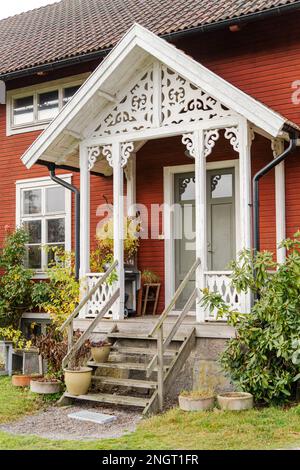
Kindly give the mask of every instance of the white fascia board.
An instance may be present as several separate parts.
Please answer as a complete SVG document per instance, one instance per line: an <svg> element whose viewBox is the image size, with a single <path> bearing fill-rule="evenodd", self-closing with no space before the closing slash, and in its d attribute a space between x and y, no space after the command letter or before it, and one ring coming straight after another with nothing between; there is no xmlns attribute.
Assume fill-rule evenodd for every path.
<svg viewBox="0 0 300 470"><path fill-rule="evenodd" d="M244 117L258 127L264 130L274 137L278 136L286 120L280 115L240 90L209 70L165 40L160 38L140 25L134 24L87 80L66 106L21 157L23 163L29 168L45 153L47 149L66 127L70 128L70 123L117 68L126 58L129 53L137 46L174 70L178 73L222 102L226 106Z"/></svg>

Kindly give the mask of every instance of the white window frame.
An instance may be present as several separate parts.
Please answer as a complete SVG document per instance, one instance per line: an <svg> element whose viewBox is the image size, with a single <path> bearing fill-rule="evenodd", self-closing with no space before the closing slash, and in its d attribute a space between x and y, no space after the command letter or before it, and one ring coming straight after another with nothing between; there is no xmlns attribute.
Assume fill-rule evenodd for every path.
<svg viewBox="0 0 300 470"><path fill-rule="evenodd" d="M28 132L45 129L52 120L38 120L37 112L38 106L38 95L40 94L58 90L59 96L59 112L63 106L63 89L75 86L82 85L89 75L89 73L85 73L74 76L42 83L31 86L21 88L7 91L6 121L7 123L7 136ZM34 115L34 119L32 122L16 125L14 124L13 117L13 112L14 108L13 104L15 99L24 98L28 96L33 96Z"/></svg>
<svg viewBox="0 0 300 470"><path fill-rule="evenodd" d="M30 216L22 217L22 191L33 189L41 189L44 191L50 187L56 187L60 185L52 181L50 177L41 177L39 178L25 179L16 181L16 227L20 227L22 219L33 220L40 218L38 214L33 214ZM65 250L69 252L72 247L72 243L71 234L72 230L71 223L72 225L71 212L72 202L71 191L65 188ZM41 246L46 245L45 235L46 237L46 220L49 215L51 219L62 218L61 214L54 214L41 215L42 223L42 235ZM48 276L43 268L46 266L46 254L44 250L42 252L42 270L35 270L35 277L39 278ZM58 176L71 185L73 174L65 174ZM43 198L44 202L45 198Z"/></svg>

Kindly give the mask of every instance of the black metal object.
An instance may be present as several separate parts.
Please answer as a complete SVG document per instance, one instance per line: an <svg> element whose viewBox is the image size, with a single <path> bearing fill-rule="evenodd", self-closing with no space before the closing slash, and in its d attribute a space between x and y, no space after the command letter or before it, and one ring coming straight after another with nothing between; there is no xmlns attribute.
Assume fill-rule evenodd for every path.
<svg viewBox="0 0 300 470"><path fill-rule="evenodd" d="M56 166L55 163L45 162L45 165L49 168L50 176L51 180L60 185L64 187L74 193L75 197L75 277L78 281L79 278L80 260L80 192L78 188L71 184L61 179L55 175Z"/></svg>
<svg viewBox="0 0 300 470"><path fill-rule="evenodd" d="M124 316L125 318L130 317L135 315L137 310L137 306L136 295L141 286L141 272L133 265L129 264L125 264L124 266L125 288L126 292L125 293L125 297L124 302L125 300ZM127 304L129 300L130 305Z"/></svg>
<svg viewBox="0 0 300 470"><path fill-rule="evenodd" d="M176 40L186 36L216 30L230 26L230 25L241 24L265 19L279 15L295 11L300 9L300 1L293 2L295 3L280 6L248 14L235 18L226 19L204 25L186 29L186 30L169 33L161 35L161 37L169 41ZM106 56L110 52L112 48L103 49L69 58L60 59L49 63L31 67L24 69L6 73L0 74L0 80L7 81L45 71L50 71L81 63L97 60Z"/></svg>
<svg viewBox="0 0 300 470"><path fill-rule="evenodd" d="M297 145L298 132L292 128L288 128L287 131L289 132L290 138L289 146L286 148L282 154L275 158L255 174L252 181L253 191L253 241L254 255L258 252L260 248L260 232L259 219L260 209L259 205L260 201L259 184L260 179L285 159L289 155L294 151Z"/></svg>
<svg viewBox="0 0 300 470"><path fill-rule="evenodd" d="M80 173L80 169L79 168L64 164L55 164L55 168L57 169L61 169L74 172ZM40 159L35 164L44 166L48 167L51 162L50 162ZM94 172L95 171L90 171L90 174L96 176L100 176L105 177L107 176L102 173Z"/></svg>

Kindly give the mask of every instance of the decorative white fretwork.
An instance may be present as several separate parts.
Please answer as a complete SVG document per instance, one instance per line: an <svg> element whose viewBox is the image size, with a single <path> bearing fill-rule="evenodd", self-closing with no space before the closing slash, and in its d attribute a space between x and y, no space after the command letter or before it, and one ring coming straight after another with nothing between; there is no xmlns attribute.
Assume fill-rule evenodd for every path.
<svg viewBox="0 0 300 470"><path fill-rule="evenodd" d="M226 128L224 133L224 137L230 141L230 143L235 151L238 152L239 152L239 132L238 127L228 127L230 128Z"/></svg>
<svg viewBox="0 0 300 470"><path fill-rule="evenodd" d="M112 295L114 294L115 285L111 284L103 283L88 302L86 306L85 315L83 315L87 318L94 318L100 313L101 309ZM91 273L86 276L87 286L86 284L87 291L90 291L104 274L102 273ZM111 310L104 316L107 318L111 318L115 306L113 306Z"/></svg>
<svg viewBox="0 0 300 470"><path fill-rule="evenodd" d="M117 104L110 104L99 118L99 123L91 137L100 137L153 128L159 121L162 127L184 123L192 123L206 120L210 120L234 115L234 113L219 101L181 76L176 72L164 65L157 62L149 66L137 77L136 81L132 81L119 97ZM159 119L154 119L154 116L159 116Z"/></svg>
<svg viewBox="0 0 300 470"><path fill-rule="evenodd" d="M283 151L283 143L282 139L274 138L276 139L272 139L271 143L271 147L273 152L273 157L275 158L280 155Z"/></svg>
<svg viewBox="0 0 300 470"><path fill-rule="evenodd" d="M126 142L121 144L121 167L127 166L126 165L131 154L134 150L134 146L133 142Z"/></svg>
<svg viewBox="0 0 300 470"><path fill-rule="evenodd" d="M205 131L204 136L204 156L206 157L210 155L214 146L215 146L216 141L219 139L219 130L217 129L213 129Z"/></svg>
<svg viewBox="0 0 300 470"><path fill-rule="evenodd" d="M223 299L233 310L241 312L241 300L239 295L233 286L231 285L230 272L223 272L219 271L213 272L214 271L205 273L205 281L206 287L212 292L221 294ZM216 308L213 312L207 311L206 313L206 320L217 320L217 311ZM224 320L224 318L219 318L220 320Z"/></svg>
<svg viewBox="0 0 300 470"><path fill-rule="evenodd" d="M255 133L253 128L251 126L249 129L250 144L250 146L255 138Z"/></svg>
<svg viewBox="0 0 300 470"><path fill-rule="evenodd" d="M162 118L162 125L166 126L171 124L188 123L194 122L227 116L232 114L228 108L204 91L200 89L171 69L162 64L161 68L162 72L161 78L162 94L161 106Z"/></svg>
<svg viewBox="0 0 300 470"><path fill-rule="evenodd" d="M99 146L88 147L88 170L90 171L93 169L94 165L96 162L101 153L101 147Z"/></svg>
<svg viewBox="0 0 300 470"><path fill-rule="evenodd" d="M113 160L112 149L112 145L105 145L102 147L102 151L103 155L106 159L108 163L112 168L113 166Z"/></svg>
<svg viewBox="0 0 300 470"><path fill-rule="evenodd" d="M143 129L152 127L153 119L153 71L151 66L151 69L143 72L138 81L123 95L118 104L113 106L110 111L101 117L101 123L95 131L95 135L99 135L103 136L108 135L123 133L130 131Z"/></svg>
<svg viewBox="0 0 300 470"><path fill-rule="evenodd" d="M182 141L183 145L185 145L187 150L192 157L195 158L195 150L194 133L188 133L182 135Z"/></svg>

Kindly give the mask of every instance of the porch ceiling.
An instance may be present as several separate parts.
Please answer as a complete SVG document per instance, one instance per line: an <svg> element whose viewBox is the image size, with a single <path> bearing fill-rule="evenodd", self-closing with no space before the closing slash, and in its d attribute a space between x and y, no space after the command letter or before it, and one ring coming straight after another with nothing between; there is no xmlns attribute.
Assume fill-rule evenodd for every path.
<svg viewBox="0 0 300 470"><path fill-rule="evenodd" d="M125 90L134 77L138 77L148 64L156 60L172 70L230 110L232 114L244 117L257 128L268 134L271 138L281 135L285 124L297 128L295 124L288 122L285 118L230 84L164 40L139 25L134 25L82 86L67 105L21 157L24 164L29 168L40 159L61 164L63 163L75 167L79 167L79 146L81 142L90 137L101 122L101 117L105 111L120 103ZM92 170L107 175L112 174L105 158L100 158Z"/></svg>

